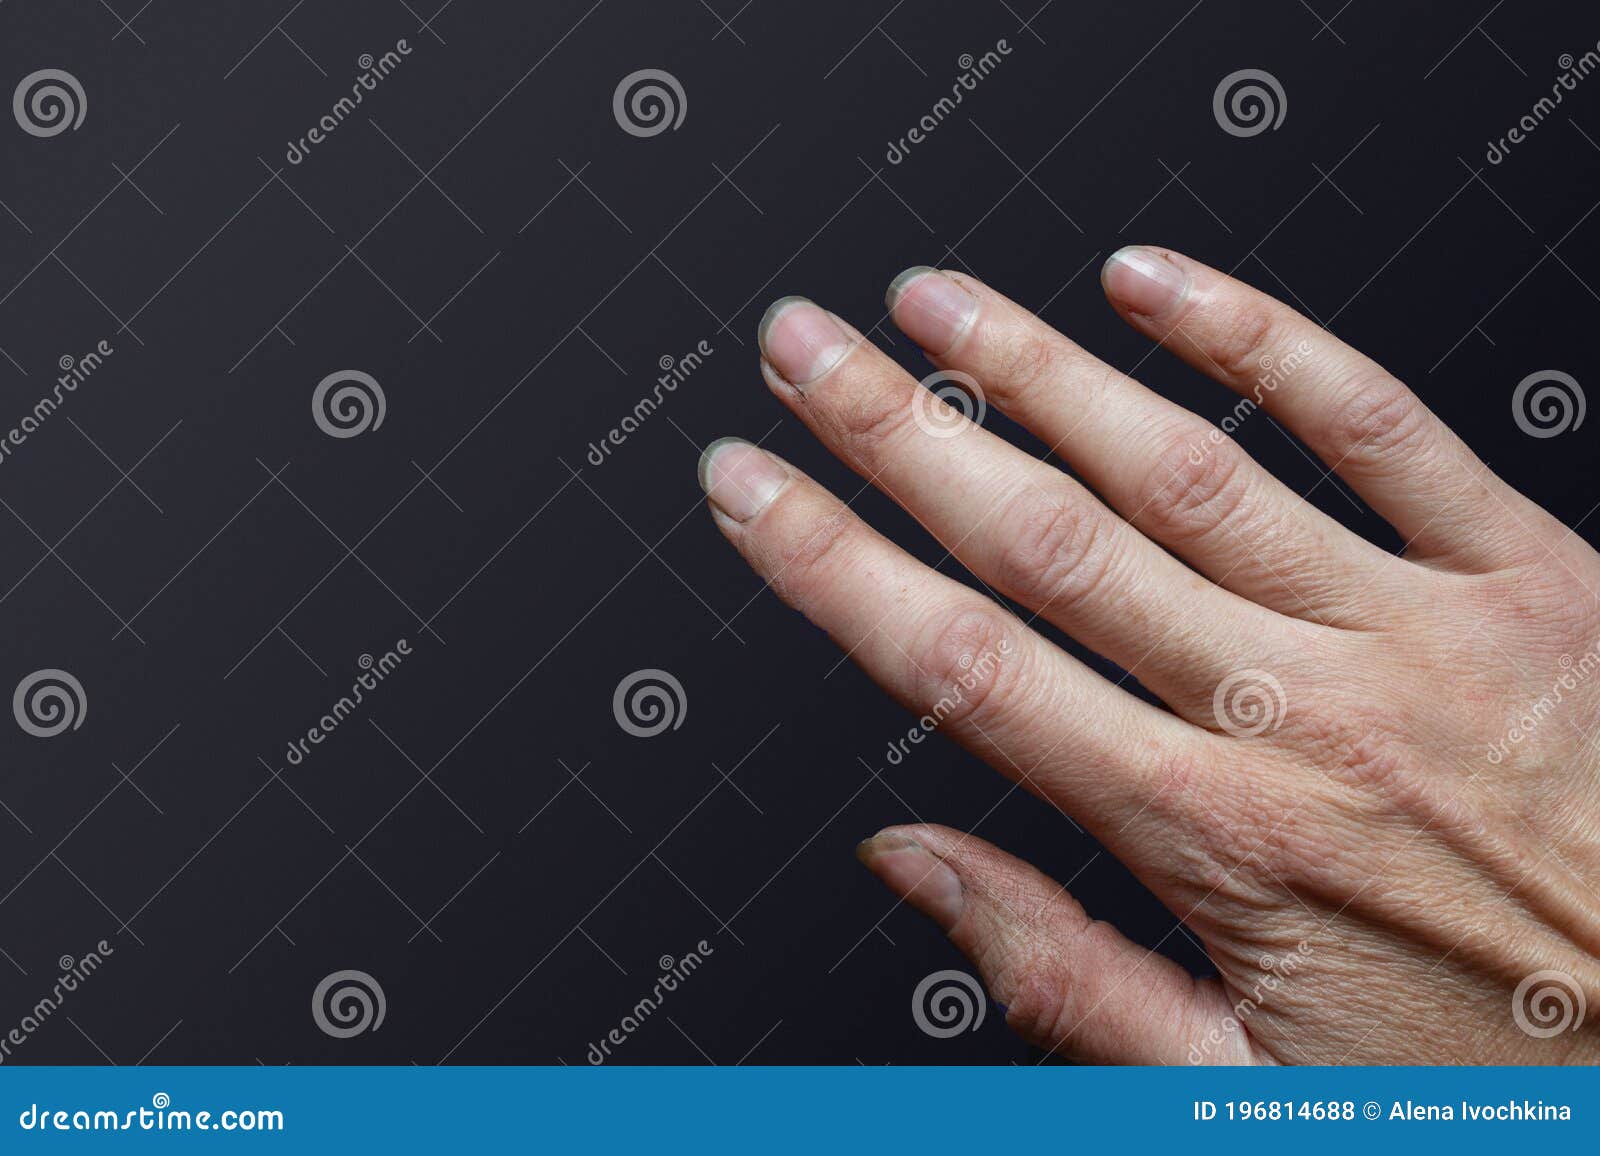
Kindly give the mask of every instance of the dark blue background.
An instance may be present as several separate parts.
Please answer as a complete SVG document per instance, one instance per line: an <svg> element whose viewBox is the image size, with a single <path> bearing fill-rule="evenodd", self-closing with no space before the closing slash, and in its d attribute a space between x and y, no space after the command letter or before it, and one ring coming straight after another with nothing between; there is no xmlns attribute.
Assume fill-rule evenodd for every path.
<svg viewBox="0 0 1600 1156"><path fill-rule="evenodd" d="M727 433L760 439L848 496L860 488L766 393L755 370L754 325L772 298L803 292L867 329L892 275L917 262L970 269L1123 369L1147 352L1102 301L1096 269L1122 243L1175 246L1293 301L1409 381L1495 468L1571 524L1594 504L1595 425L1542 441L1511 422L1510 392L1529 372L1560 368L1594 389L1600 80L1590 79L1498 167L1483 154L1600 35L1593 5L1182 1L1139 4L737 0L476 2L223 3L9 1L0 7L0 82L63 67L89 96L82 128L45 140L0 122L0 427L10 428L51 388L57 359L110 339L115 354L0 470L0 686L47 666L73 671L89 698L83 727L47 742L0 724L0 1027L49 992L57 960L108 939L116 953L11 1062L579 1062L655 982L657 961L708 940L714 954L616 1056L620 1062L1005 1061L1029 1056L994 1011L978 1033L934 1041L914 1026L909 994L924 974L965 961L855 864L854 843L912 816L970 829L1056 874L1095 915L1203 970L1203 953L1130 876L1058 815L942 741L889 768L882 752L912 721L750 575L709 523L693 475L699 446ZM1394 536L1263 414L1239 439L1301 493L1386 546ZM318 979L346 967L376 975L389 1001L382 1030L338 1041L317 1030L307 1006ZM649 741L625 735L610 712L618 680L646 666L672 671L688 696L683 726ZM308 403L323 376L350 367L375 375L388 397L383 427L344 441L318 431ZM1283 126L1247 140L1224 134L1211 115L1217 81L1252 66L1275 74L1289 97ZM610 99L623 75L652 66L675 74L688 96L681 128L642 140L617 127ZM284 750L348 689L360 657L404 639L414 653L303 766L285 766ZM405 37L414 51L303 164L286 165L284 150L350 89L360 57ZM585 452L650 391L658 361L704 341L715 353L602 467ZM885 150L1002 37L1014 51L903 164L886 165ZM1159 353L1140 376L1216 421L1233 397ZM874 491L853 506L930 561L942 553ZM915 369L908 342L881 328L873 336Z"/></svg>

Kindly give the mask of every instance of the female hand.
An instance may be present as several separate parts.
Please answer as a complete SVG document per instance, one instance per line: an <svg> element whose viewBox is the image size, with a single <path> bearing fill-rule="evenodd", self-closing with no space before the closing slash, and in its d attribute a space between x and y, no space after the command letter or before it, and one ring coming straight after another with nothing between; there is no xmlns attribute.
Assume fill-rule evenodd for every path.
<svg viewBox="0 0 1600 1156"><path fill-rule="evenodd" d="M1087 915L1062 886L970 834L928 825L893 827L862 844L861 858L888 887L937 922L971 958L1016 1030L1051 1051L1089 1062L1194 1063L1596 1062L1599 1058L1600 886L1600 555L1493 474L1401 382L1282 304L1189 258L1140 246L1113 255L1102 277L1113 306L1133 326L1244 396L1235 417L1260 405L1313 449L1407 540L1401 557L1376 548L1299 499L1215 428L1103 363L994 290L963 275L916 268L896 278L887 297L894 321L933 361L1047 442L1094 491L966 420L835 316L798 297L775 303L759 329L765 382L832 450L911 513L982 581L1124 668L1171 708L1164 712L1089 670L994 601L915 562L797 469L744 442L726 438L707 449L699 469L718 527L779 595L825 629L881 686L994 766L1077 817L1201 938L1220 975L1202 982Z"/></svg>

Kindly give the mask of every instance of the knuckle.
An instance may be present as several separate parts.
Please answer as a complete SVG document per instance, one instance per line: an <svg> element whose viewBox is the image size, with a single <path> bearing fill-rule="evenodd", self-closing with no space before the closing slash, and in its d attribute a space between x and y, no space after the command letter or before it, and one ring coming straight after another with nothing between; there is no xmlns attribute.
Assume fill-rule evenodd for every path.
<svg viewBox="0 0 1600 1156"><path fill-rule="evenodd" d="M839 506L829 511L778 523L775 541L770 549L771 584L782 598L793 605L802 606L815 594L829 585L832 570L841 565L840 556L847 553L859 530L859 523L849 509Z"/></svg>
<svg viewBox="0 0 1600 1156"><path fill-rule="evenodd" d="M1371 376L1356 378L1342 389L1329 417L1329 440L1342 453L1359 460L1376 459L1415 447L1427 427L1427 411L1413 393L1396 379L1381 372Z"/></svg>
<svg viewBox="0 0 1600 1156"><path fill-rule="evenodd" d="M1183 540L1200 538L1236 515L1247 498L1250 480L1242 450L1218 431L1207 429L1198 437L1172 438L1157 455L1147 474L1142 493L1143 508L1137 520L1153 524L1165 537Z"/></svg>
<svg viewBox="0 0 1600 1156"><path fill-rule="evenodd" d="M865 457L878 459L892 442L905 435L912 423L912 395L907 388L885 388L874 382L853 381L835 405L833 417L834 423L850 447Z"/></svg>
<svg viewBox="0 0 1600 1156"><path fill-rule="evenodd" d="M1262 370L1262 357L1277 347L1281 324L1278 305L1252 302L1240 305L1228 311L1216 321L1203 345L1208 356L1234 381L1255 380Z"/></svg>
<svg viewBox="0 0 1600 1156"><path fill-rule="evenodd" d="M1079 1027L1070 978L1053 957L1034 952L1013 963L1007 970L997 992L1006 1001L1006 1020L1008 1027L1031 1043L1044 1048L1071 1050L1075 1031ZM1083 937L1096 936L1095 924L1089 923L1078 934Z"/></svg>
<svg viewBox="0 0 1600 1156"><path fill-rule="evenodd" d="M1465 602L1475 620L1494 621L1511 630L1519 643L1536 653L1561 655L1562 670L1568 670L1573 662L1586 659L1600 630L1600 596L1591 592L1584 575L1595 572L1593 552L1568 559L1565 565L1550 566L1538 539L1527 543L1527 560L1505 571L1473 579Z"/></svg>
<svg viewBox="0 0 1600 1156"><path fill-rule="evenodd" d="M1026 329L1022 329L999 340L994 355L997 372L991 391L997 402L1017 399L1038 387L1056 380L1069 371L1075 355L1073 350L1059 339Z"/></svg>
<svg viewBox="0 0 1600 1156"><path fill-rule="evenodd" d="M1045 606L1068 610L1101 587L1112 564L1108 519L1080 495L1046 493L1029 486L1013 499L999 524L1010 528L994 565L998 585L1022 601L1041 609Z"/></svg>
<svg viewBox="0 0 1600 1156"><path fill-rule="evenodd" d="M1150 796L1143 810L1159 828L1188 831L1203 830L1216 820L1216 805L1211 799L1216 795L1216 773L1209 760L1193 749L1181 747L1173 750L1162 750L1152 758L1149 778Z"/></svg>
<svg viewBox="0 0 1600 1156"><path fill-rule="evenodd" d="M994 713L991 704L1003 701L1017 676L1012 669L1020 650L1013 625L997 608L971 607L958 610L937 624L923 644L916 649L909 684L920 688L916 701L925 707L935 726L970 721L981 715Z"/></svg>

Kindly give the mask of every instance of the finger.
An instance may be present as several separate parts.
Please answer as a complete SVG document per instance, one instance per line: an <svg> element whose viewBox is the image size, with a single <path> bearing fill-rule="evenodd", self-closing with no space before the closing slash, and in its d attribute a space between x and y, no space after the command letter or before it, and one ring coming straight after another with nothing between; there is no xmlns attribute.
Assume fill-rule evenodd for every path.
<svg viewBox="0 0 1600 1156"><path fill-rule="evenodd" d="M1275 299L1198 262L1163 249L1136 247L1114 253L1103 274L1106 291L1117 311L1135 327L1276 416L1328 464L1407 540L1409 556L1464 567L1494 567L1525 551L1530 542L1521 522L1542 521L1536 508L1499 480L1413 393L1381 367Z"/></svg>
<svg viewBox="0 0 1600 1156"><path fill-rule="evenodd" d="M1032 632L995 604L967 587L930 570L873 531L825 490L788 465L746 442L726 438L706 449L700 472L719 529L781 597L829 633L870 676L923 720L914 742L934 727L947 732L992 765L1100 829L1123 828L1175 774L1192 775L1210 736L1114 686ZM1071 774L1064 772L1061 755L1072 752ZM1122 838L1131 839L1142 825L1134 824Z"/></svg>
<svg viewBox="0 0 1600 1156"><path fill-rule="evenodd" d="M1259 656L1261 639L1276 621L1258 607L1209 584L1114 515L1077 481L960 417L915 382L893 361L810 301L790 297L773 308L760 329L767 384L835 453L914 515L975 574L1134 674L1183 715L1209 714L1211 690L1226 672Z"/></svg>
<svg viewBox="0 0 1600 1156"><path fill-rule="evenodd" d="M1040 437L1136 528L1170 548L1216 582L1260 604L1286 614L1324 621L1370 582L1388 556L1333 521L1277 481L1219 429L1107 365L1003 295L968 276L917 267L894 279L887 298L894 321L939 367L966 372L981 383L988 400Z"/></svg>
<svg viewBox="0 0 1600 1156"><path fill-rule="evenodd" d="M1171 960L1131 943L1109 924L1091 919L1063 887L1028 864L972 836L941 827L918 825L890 828L859 845L858 856L889 889L935 921L976 966L993 997L1006 1008L1007 1023L1038 1046L1086 1063L1147 1064L1250 1064L1258 1062L1243 1033L1218 1033L1222 1040L1203 1052L1198 1046L1231 1014L1227 998L1215 981L1197 982Z"/></svg>

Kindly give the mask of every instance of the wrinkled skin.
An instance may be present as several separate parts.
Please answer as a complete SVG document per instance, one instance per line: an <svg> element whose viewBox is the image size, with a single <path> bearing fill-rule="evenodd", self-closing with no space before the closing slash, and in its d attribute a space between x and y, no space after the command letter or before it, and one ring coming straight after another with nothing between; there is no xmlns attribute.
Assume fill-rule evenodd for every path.
<svg viewBox="0 0 1600 1156"><path fill-rule="evenodd" d="M710 446L700 465L716 525L777 594L827 630L876 681L919 716L1084 824L1202 940L1220 975L1201 981L1086 914L1060 884L976 837L929 824L894 827L862 843L861 859L891 890L937 922L971 959L1017 1031L1055 1054L1100 1063L1596 1063L1600 1049L1600 558L1579 537L1497 478L1407 389L1377 365L1272 298L1166 249L1131 248L1109 260L1102 279L1113 308L1136 329L1247 398L1228 420L1249 421L1255 403L1299 437L1401 534L1407 547L1395 557L1347 531L1264 471L1220 431L1094 357L994 290L963 274L911 269L890 287L890 316L941 370L956 371L1070 464L1082 484L956 414L843 321L800 298L777 302L761 324L762 372L769 389L841 458L909 511L990 589L1032 610L1027 617L914 561L793 466L732 438ZM1167 705L1165 712L1095 673L1031 629L1035 618L1054 624L1130 673Z"/></svg>

